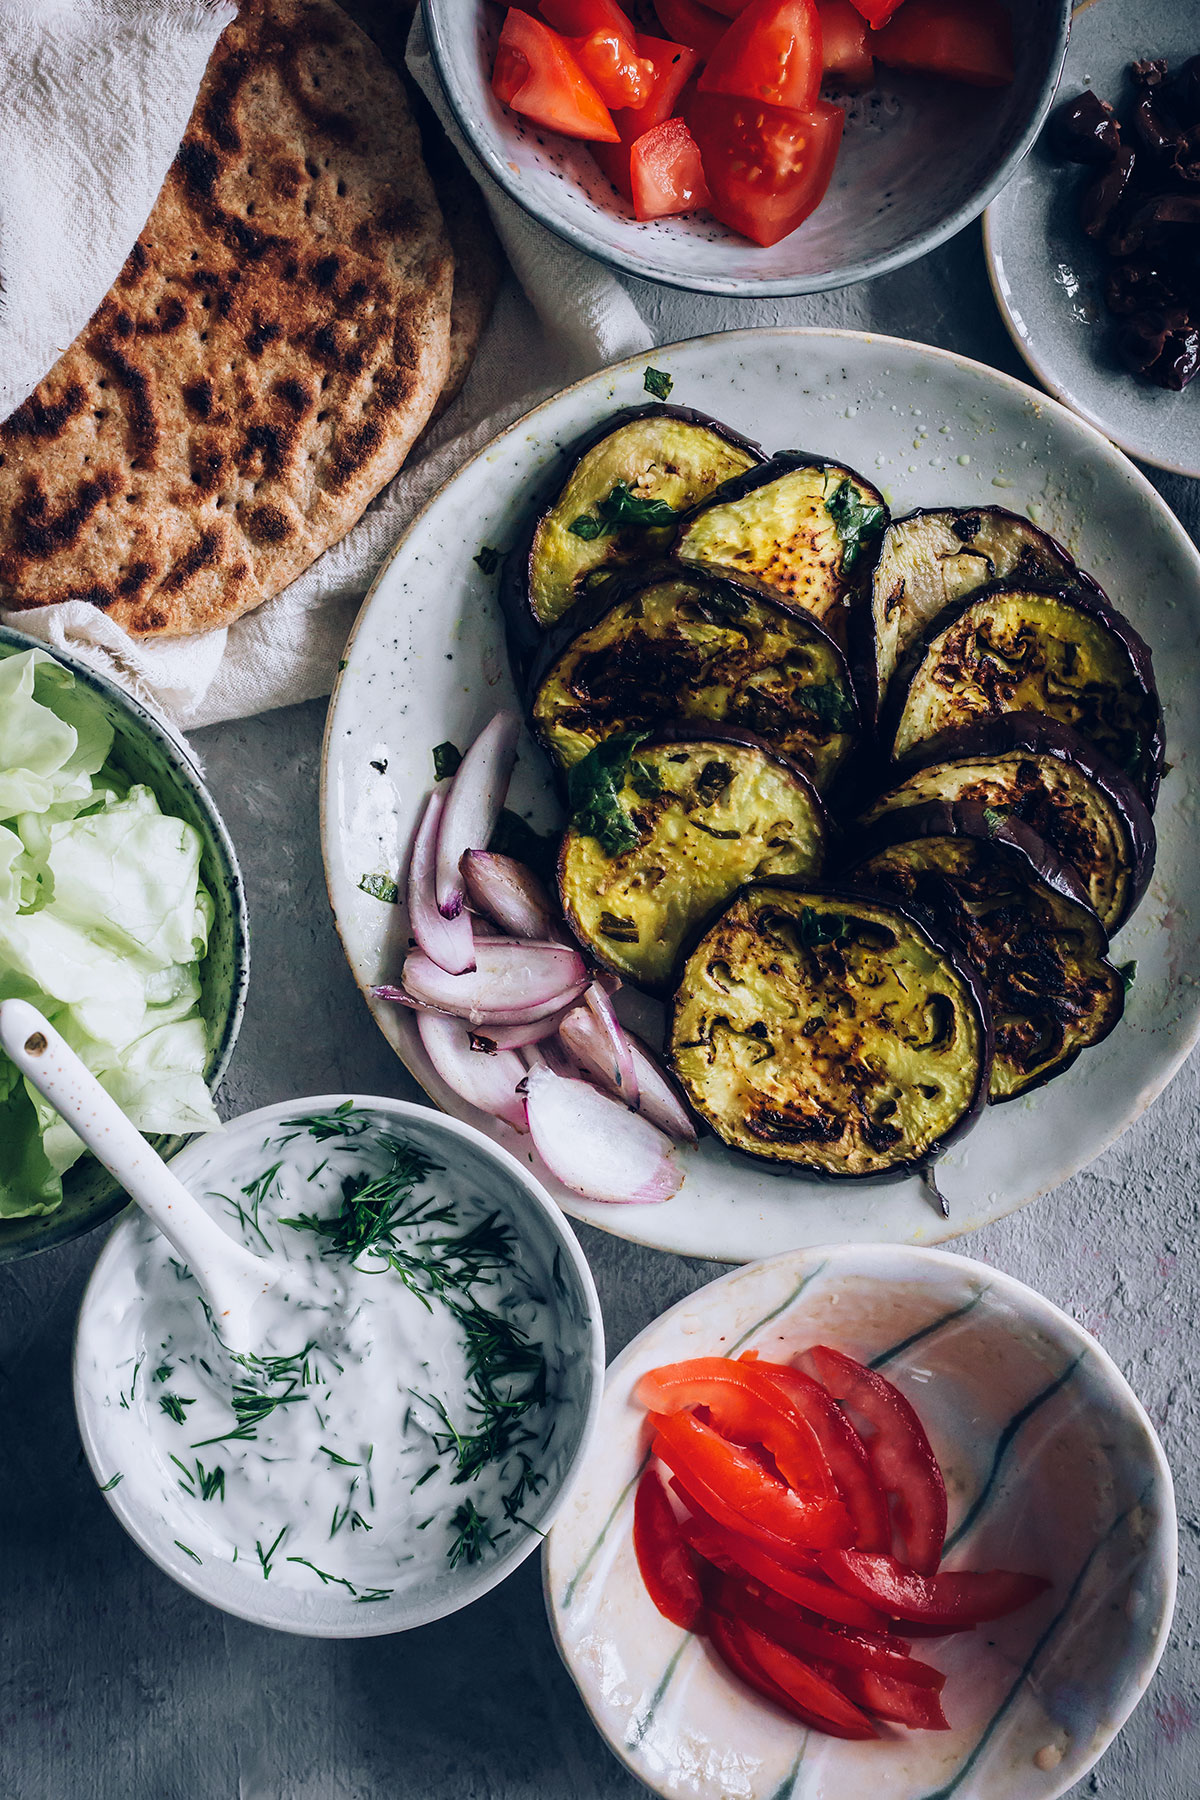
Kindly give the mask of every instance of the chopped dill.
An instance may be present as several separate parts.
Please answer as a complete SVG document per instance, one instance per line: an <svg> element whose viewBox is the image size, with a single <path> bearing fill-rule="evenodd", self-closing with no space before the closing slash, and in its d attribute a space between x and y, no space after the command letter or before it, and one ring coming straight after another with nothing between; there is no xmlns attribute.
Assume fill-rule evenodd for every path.
<svg viewBox="0 0 1200 1800"><path fill-rule="evenodd" d="M264 1580L269 1579L274 1556L288 1529L286 1524L280 1531L268 1550L264 1552L261 1542L257 1540L255 1546L262 1571Z"/></svg>
<svg viewBox="0 0 1200 1800"><path fill-rule="evenodd" d="M105 1493L113 1490L123 1480L123 1472L118 1471L105 1483L100 1488L100 1493Z"/></svg>
<svg viewBox="0 0 1200 1800"><path fill-rule="evenodd" d="M174 1422L181 1425L186 1422L186 1408L195 1403L195 1397L187 1398L168 1393L160 1396L160 1408Z"/></svg>
<svg viewBox="0 0 1200 1800"><path fill-rule="evenodd" d="M206 1502L215 1498L223 1502L225 1498L225 1471L220 1465L206 1471L197 1458L194 1473L178 1458L172 1455L170 1459L183 1474L177 1484L189 1498L199 1498Z"/></svg>
<svg viewBox="0 0 1200 1800"><path fill-rule="evenodd" d="M154 1371L153 1378L155 1382L161 1383L168 1379L172 1371L172 1365L168 1363L164 1362Z"/></svg>
<svg viewBox="0 0 1200 1800"><path fill-rule="evenodd" d="M492 1533L486 1520L479 1513L469 1498L457 1508L450 1521L450 1528L456 1534L447 1553L451 1569L464 1562L472 1566L508 1532Z"/></svg>
<svg viewBox="0 0 1200 1800"><path fill-rule="evenodd" d="M202 1564L202 1558L191 1548L179 1540L174 1540L177 1547L192 1560L198 1564Z"/></svg>
<svg viewBox="0 0 1200 1800"><path fill-rule="evenodd" d="M320 1452L329 1457L332 1463L340 1466L351 1467L360 1467L360 1464L344 1457L323 1444L319 1446Z"/></svg>
<svg viewBox="0 0 1200 1800"><path fill-rule="evenodd" d="M128 1394L122 1392L120 1402L122 1408L128 1410L132 1405L135 1395L138 1375L145 1360L145 1354L140 1354L135 1361Z"/></svg>

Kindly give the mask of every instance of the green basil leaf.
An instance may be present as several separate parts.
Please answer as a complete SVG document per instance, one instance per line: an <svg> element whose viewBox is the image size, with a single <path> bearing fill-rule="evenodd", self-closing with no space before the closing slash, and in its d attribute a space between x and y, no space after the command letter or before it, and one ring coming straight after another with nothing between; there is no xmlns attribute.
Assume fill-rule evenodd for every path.
<svg viewBox="0 0 1200 1800"><path fill-rule="evenodd" d="M393 905L398 900L399 890L396 882L390 877L383 874L365 874L358 883L359 889L379 901Z"/></svg>
<svg viewBox="0 0 1200 1800"><path fill-rule="evenodd" d="M584 514L577 517L571 524L569 528L570 532L585 541L592 541L605 534L608 528L603 520L590 514Z"/></svg>
<svg viewBox="0 0 1200 1800"><path fill-rule="evenodd" d="M807 906L802 908L798 916L797 933L800 944L809 947L817 947L839 941L847 935L848 927L846 917L835 913L824 913Z"/></svg>
<svg viewBox="0 0 1200 1800"><path fill-rule="evenodd" d="M501 552L492 546L484 545L474 557L473 560L485 575L489 576L495 573L501 561Z"/></svg>
<svg viewBox="0 0 1200 1800"><path fill-rule="evenodd" d="M621 802L620 794L634 751L649 733L643 731L614 734L603 740L568 771L568 797L573 828L581 834L595 838L607 855L617 856L633 848L639 842L639 833Z"/></svg>
<svg viewBox="0 0 1200 1800"><path fill-rule="evenodd" d="M849 479L844 479L825 504L838 531L842 546L842 573L849 573L870 538L881 530L884 516L884 507L877 505L864 506L856 487Z"/></svg>
<svg viewBox="0 0 1200 1800"><path fill-rule="evenodd" d="M433 748L432 755L435 775L435 779L439 781L454 775L462 760L462 754L451 741L445 741Z"/></svg>
<svg viewBox="0 0 1200 1800"><path fill-rule="evenodd" d="M843 684L836 682L825 682L807 687L797 688L795 697L806 710L814 715L821 724L837 730L854 718L854 705Z"/></svg>
<svg viewBox="0 0 1200 1800"><path fill-rule="evenodd" d="M668 398L673 386L673 378L665 372L648 366L644 374L644 389L658 399L664 401Z"/></svg>

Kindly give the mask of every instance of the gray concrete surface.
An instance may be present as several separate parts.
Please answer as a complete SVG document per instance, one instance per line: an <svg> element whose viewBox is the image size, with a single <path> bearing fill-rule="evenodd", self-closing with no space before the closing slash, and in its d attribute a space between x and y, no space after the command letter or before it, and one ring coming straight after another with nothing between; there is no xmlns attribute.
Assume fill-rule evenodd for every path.
<svg viewBox="0 0 1200 1800"><path fill-rule="evenodd" d="M148 1563L116 1526L82 1461L69 1394L70 1341L79 1294L101 1242L101 1234L0 1273L0 1797L19 1800L632 1800L642 1792L596 1737L549 1640L535 1560L470 1612L408 1636L346 1644L289 1639L225 1617L185 1593ZM1154 1108L1098 1163L1048 1198L959 1245L1039 1288L1093 1330L1132 1381L1162 1433L1176 1476L1181 1525L1181 1588L1174 1634L1155 1684L1122 1736L1074 1795L1117 1800L1195 1800L1200 1794L1200 1475L1200 1422L1193 1382L1200 1294L1197 1203L1199 1063L1194 1058ZM222 1100L226 1113L331 1088L416 1095L362 1006L342 958L325 897L316 822L321 703L204 731L196 742L244 863L254 930L254 976L244 1030ZM661 340L745 324L818 322L873 329L946 345L1021 373L990 301L976 228L913 268L842 294L744 307L639 288L635 295ZM657 1313L719 1272L711 1266L644 1251L582 1227L614 1353ZM1158 484L1191 531L1200 538L1200 484L1164 478Z"/></svg>

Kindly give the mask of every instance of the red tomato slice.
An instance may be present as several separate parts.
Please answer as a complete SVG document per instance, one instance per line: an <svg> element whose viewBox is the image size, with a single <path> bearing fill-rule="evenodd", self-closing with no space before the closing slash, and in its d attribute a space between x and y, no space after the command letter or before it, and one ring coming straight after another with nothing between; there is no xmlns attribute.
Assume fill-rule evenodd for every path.
<svg viewBox="0 0 1200 1800"><path fill-rule="evenodd" d="M676 102L699 61L698 54L689 47L639 34L637 38L637 54L653 66L655 74L649 99L641 106L622 109L613 113L613 123L620 136L620 145L593 146L593 154L603 171L627 200L632 200L630 150L637 139L675 114Z"/></svg>
<svg viewBox="0 0 1200 1800"><path fill-rule="evenodd" d="M712 94L698 97L687 118L700 150L710 191L710 209L718 219L762 246L773 245L798 227L819 206L831 179L844 124L844 112L837 106L821 102L805 113Z"/></svg>
<svg viewBox="0 0 1200 1800"><path fill-rule="evenodd" d="M635 1500L633 1539L635 1553L644 1584L657 1609L664 1617L686 1630L695 1630L704 1614L704 1602L695 1564L657 1471L647 1467L640 1480Z"/></svg>
<svg viewBox="0 0 1200 1800"><path fill-rule="evenodd" d="M814 1346L811 1352L820 1380L836 1401L844 1404L871 1429L864 1442L880 1487L895 1497L897 1522L903 1535L908 1562L918 1573L929 1575L937 1569L945 1539L947 1512L945 1486L938 1463L916 1412L902 1394L879 1373L826 1346Z"/></svg>
<svg viewBox="0 0 1200 1800"><path fill-rule="evenodd" d="M812 1425L820 1441L836 1485L846 1505L855 1530L855 1548L884 1552L891 1548L891 1526L887 1500L873 1472L867 1450L848 1419L824 1388L802 1371L783 1365L762 1363L762 1372L786 1393Z"/></svg>
<svg viewBox="0 0 1200 1800"><path fill-rule="evenodd" d="M631 148L631 184L634 209L637 218L644 220L690 212L709 205L709 196L699 151L683 119L673 118L644 133Z"/></svg>
<svg viewBox="0 0 1200 1800"><path fill-rule="evenodd" d="M1014 72L1012 17L1007 8L996 0L906 0L903 11L872 40L873 55L889 66L922 71L981 86L1003 86L1012 83Z"/></svg>
<svg viewBox="0 0 1200 1800"><path fill-rule="evenodd" d="M878 1718L917 1729L950 1730L950 1725L945 1716L939 1696L932 1688L913 1685L869 1669L851 1669L813 1663L815 1667L838 1687L852 1701Z"/></svg>
<svg viewBox="0 0 1200 1800"><path fill-rule="evenodd" d="M715 1431L744 1445L760 1445L770 1452L785 1481L794 1489L813 1491L831 1500L837 1496L831 1472L814 1427L758 1364L738 1362L719 1357L704 1357L658 1368L640 1378L634 1397L652 1413L668 1414L705 1406Z"/></svg>
<svg viewBox="0 0 1200 1800"><path fill-rule="evenodd" d="M911 1657L904 1643L805 1620L797 1610L752 1582L748 1583L725 1577L711 1587L710 1600L714 1609L730 1614L807 1661L817 1657L836 1667L874 1670L893 1679L940 1692L947 1678L940 1671Z"/></svg>
<svg viewBox="0 0 1200 1800"><path fill-rule="evenodd" d="M650 97L654 83L654 71L651 64L637 55L634 42L607 29L567 40L584 72L592 82L604 103L611 108L623 108L643 105Z"/></svg>
<svg viewBox="0 0 1200 1800"><path fill-rule="evenodd" d="M752 1689L807 1725L819 1727L819 1721L798 1707L788 1695L765 1675L754 1661L744 1643L741 1629L736 1621L711 1613L708 1623L708 1634L718 1654L732 1673Z"/></svg>
<svg viewBox="0 0 1200 1800"><path fill-rule="evenodd" d="M770 1473L752 1453L732 1444L687 1411L668 1415L651 1415L657 1434L653 1450L698 1500L700 1508L719 1523L764 1543L781 1561L794 1562L797 1552L849 1542L850 1525L840 1501L794 1491Z"/></svg>
<svg viewBox="0 0 1200 1800"><path fill-rule="evenodd" d="M625 38L632 47L636 30L617 0L540 0L540 11L547 24L565 37L586 36L597 31L610 31Z"/></svg>
<svg viewBox="0 0 1200 1800"><path fill-rule="evenodd" d="M580 139L616 142L619 138L606 107L577 63L563 37L516 7L509 9L501 33L493 76L493 90L499 100L541 127Z"/></svg>
<svg viewBox="0 0 1200 1800"><path fill-rule="evenodd" d="M653 0L654 11L668 37L693 49L703 58L709 57L727 28L727 19L696 0Z"/></svg>
<svg viewBox="0 0 1200 1800"><path fill-rule="evenodd" d="M872 1630L887 1630L887 1621L881 1613L818 1577L780 1564L760 1545L738 1533L726 1530L699 1514L680 1521L680 1528L688 1545L707 1562L723 1572L752 1576L776 1593L827 1619Z"/></svg>
<svg viewBox="0 0 1200 1800"><path fill-rule="evenodd" d="M804 113L817 102L822 72L821 28L815 0L749 0L712 52L698 83L701 92L730 95Z"/></svg>
<svg viewBox="0 0 1200 1800"><path fill-rule="evenodd" d="M820 1729L829 1735L849 1739L861 1740L878 1738L879 1734L870 1719L832 1684L797 1657L739 1620L738 1629L741 1645L766 1678L791 1698L799 1709L809 1714Z"/></svg>
<svg viewBox="0 0 1200 1800"><path fill-rule="evenodd" d="M1019 1609L1050 1587L1050 1583L1040 1577L1004 1570L982 1572L954 1571L928 1576L914 1572L890 1556L869 1554L850 1550L833 1550L821 1553L819 1566L841 1587L898 1620L965 1630Z"/></svg>
<svg viewBox="0 0 1200 1800"><path fill-rule="evenodd" d="M903 0L853 0L853 5L870 27L877 28L886 23L901 4ZM968 0L968 4L973 4L975 0Z"/></svg>
<svg viewBox="0 0 1200 1800"><path fill-rule="evenodd" d="M840 86L855 92L871 86L874 80L874 56L868 45L868 27L862 14L850 0L817 0L821 29L823 69L825 76L833 79Z"/></svg>

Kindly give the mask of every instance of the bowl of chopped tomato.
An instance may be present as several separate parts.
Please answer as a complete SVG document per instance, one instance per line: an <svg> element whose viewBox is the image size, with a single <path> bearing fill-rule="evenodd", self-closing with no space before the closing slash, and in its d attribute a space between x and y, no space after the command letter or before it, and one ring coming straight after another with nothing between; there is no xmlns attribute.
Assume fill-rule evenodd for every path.
<svg viewBox="0 0 1200 1800"><path fill-rule="evenodd" d="M792 294L837 287L898 267L929 250L977 216L1008 179L1047 115L1065 55L1071 0L517 0L422 0L432 54L452 112L490 175L526 211L576 247L625 273L691 290L736 295Z"/></svg>
<svg viewBox="0 0 1200 1800"><path fill-rule="evenodd" d="M1168 1635L1176 1585L1176 1518L1170 1469L1148 1417L1113 1361L1076 1321L1012 1277L957 1255L917 1247L850 1244L812 1249L747 1266L692 1295L652 1324L610 1366L596 1442L544 1553L545 1594L557 1645L595 1723L627 1767L658 1795L694 1800L842 1800L1057 1800L1096 1762L1148 1687Z"/></svg>

